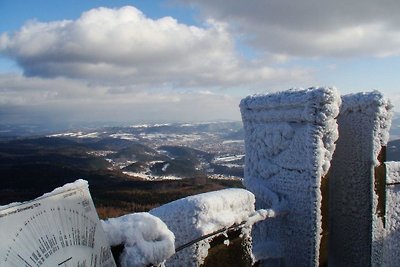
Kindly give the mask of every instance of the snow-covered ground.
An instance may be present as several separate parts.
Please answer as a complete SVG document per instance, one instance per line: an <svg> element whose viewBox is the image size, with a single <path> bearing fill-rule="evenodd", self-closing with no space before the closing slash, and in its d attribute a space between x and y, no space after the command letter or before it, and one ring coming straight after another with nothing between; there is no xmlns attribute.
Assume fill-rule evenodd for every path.
<svg viewBox="0 0 400 267"><path fill-rule="evenodd" d="M225 156L222 156L214 158L214 163L230 162L243 159L245 155L243 154L239 155Z"/></svg>
<svg viewBox="0 0 400 267"><path fill-rule="evenodd" d="M136 141L139 139L132 134L130 133L114 133L116 134L112 134L108 135L112 138L115 138L125 140Z"/></svg>
<svg viewBox="0 0 400 267"><path fill-rule="evenodd" d="M108 155L117 153L116 151L106 150L94 150L96 151L91 151L87 152L87 154L95 156L102 157L108 156Z"/></svg>
<svg viewBox="0 0 400 267"><path fill-rule="evenodd" d="M123 175L124 174L128 176L139 178L150 181L169 180L180 180L183 178L179 177L170 175L166 175L154 176L150 174L147 172L137 172L123 171Z"/></svg>
<svg viewBox="0 0 400 267"><path fill-rule="evenodd" d="M62 133L47 135L47 137L67 137L84 138L97 138L99 137L101 133L97 132L87 132L87 133L80 131L76 131L78 132L72 132Z"/></svg>
<svg viewBox="0 0 400 267"><path fill-rule="evenodd" d="M244 179L241 177L227 175L215 174L208 174L208 178L210 179L221 180L230 180L241 181Z"/></svg>

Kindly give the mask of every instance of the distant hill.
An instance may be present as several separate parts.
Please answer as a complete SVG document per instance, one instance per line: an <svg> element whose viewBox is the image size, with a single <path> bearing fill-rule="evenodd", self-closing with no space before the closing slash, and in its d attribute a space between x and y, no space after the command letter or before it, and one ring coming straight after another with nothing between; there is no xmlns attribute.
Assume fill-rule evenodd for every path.
<svg viewBox="0 0 400 267"><path fill-rule="evenodd" d="M92 138L83 138L79 135L62 137L8 138L0 142L0 205L32 199L63 185L81 178L89 181L89 185L97 208L101 217L117 216L128 212L141 211L146 211L159 205L190 195L230 187L241 187L241 181L214 180L207 179L207 175L199 164L212 159L212 155L207 152L182 146L164 146L162 151L151 147L142 142L110 137L114 132L103 134ZM128 173L147 173L151 176L169 179L173 177L185 178L182 180L165 180L145 181L141 176L128 175ZM146 143L155 142L159 144L164 143L155 137Z"/></svg>
<svg viewBox="0 0 400 267"><path fill-rule="evenodd" d="M6 201L10 197L19 195L21 200L28 194L36 195L80 178L89 180L89 184L97 188L116 183L143 183L146 179L157 180L176 178L202 181L201 179L221 178L228 179L239 178L243 176L243 160L227 162L215 159L232 157L243 154L244 146L242 137L243 133L241 122L222 122L216 123L181 124L149 125L135 125L127 127L109 127L85 130L86 129L53 133L46 136L24 136L12 137L13 128L9 127L6 131L0 133L0 181L2 186L0 190L0 199ZM33 128L27 125L27 131L23 134L28 134ZM19 127L15 133L22 132L23 127ZM226 183L222 180L211 183ZM168 179L167 183L176 183ZM20 194L13 194L18 190Z"/></svg>

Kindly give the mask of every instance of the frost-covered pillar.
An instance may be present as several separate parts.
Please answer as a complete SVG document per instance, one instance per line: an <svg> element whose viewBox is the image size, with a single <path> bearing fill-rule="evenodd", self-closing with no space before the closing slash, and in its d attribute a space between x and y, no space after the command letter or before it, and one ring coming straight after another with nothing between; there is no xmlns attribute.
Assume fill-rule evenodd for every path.
<svg viewBox="0 0 400 267"><path fill-rule="evenodd" d="M381 266L382 260L382 254L385 200L385 169L383 164L385 156L384 148L388 140L391 117L391 106L380 93L375 91L371 93L361 93L342 96L342 105L338 119L339 131L339 136L331 166L329 181L329 263L335 266Z"/></svg>
<svg viewBox="0 0 400 267"><path fill-rule="evenodd" d="M400 162L391 162L386 162L386 226L383 258L384 266L400 266Z"/></svg>
<svg viewBox="0 0 400 267"><path fill-rule="evenodd" d="M387 172L386 181L386 220L385 233L384 250L383 256L384 266L391 267L400 266L400 204L400 162L386 162L386 168Z"/></svg>
<svg viewBox="0 0 400 267"><path fill-rule="evenodd" d="M250 96L242 100L240 105L245 132L245 146L246 152L244 185L256 195L256 208L272 208L279 211L288 210L288 215L272 220L268 220L257 225L253 231L253 252L256 258L261 260L262 265L282 264L286 266L315 266L319 264L322 227L322 215L321 208L322 198L321 187L327 173L337 137L337 126L335 118L338 114L341 100L335 88L312 88L293 90L271 94Z"/></svg>

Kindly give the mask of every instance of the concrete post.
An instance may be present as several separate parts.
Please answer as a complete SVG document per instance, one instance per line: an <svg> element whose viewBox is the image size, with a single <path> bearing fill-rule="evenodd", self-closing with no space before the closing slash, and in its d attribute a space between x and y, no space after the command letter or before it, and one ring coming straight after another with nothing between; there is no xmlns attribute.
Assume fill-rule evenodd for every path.
<svg viewBox="0 0 400 267"><path fill-rule="evenodd" d="M391 106L379 92L346 95L342 97L342 105L338 119L339 135L331 166L329 181L329 263L333 266L382 266L382 251L385 215L384 209L385 205L385 170L383 165L385 154L384 148L388 140L391 117Z"/></svg>
<svg viewBox="0 0 400 267"><path fill-rule="evenodd" d="M327 249L325 243L320 241L324 233L323 228L327 229L326 225L322 225L323 215L321 211L323 183L330 166L330 161L335 147L334 143L338 137L337 126L335 118L338 114L341 99L335 88L312 88L308 89L291 90L272 94L250 96L242 100L240 106L245 132L245 148L246 152L244 185L256 195L256 208L272 208L278 211L288 211L288 216L261 223L253 229L253 253L263 266L279 265L290 266L315 266L324 264Z"/></svg>

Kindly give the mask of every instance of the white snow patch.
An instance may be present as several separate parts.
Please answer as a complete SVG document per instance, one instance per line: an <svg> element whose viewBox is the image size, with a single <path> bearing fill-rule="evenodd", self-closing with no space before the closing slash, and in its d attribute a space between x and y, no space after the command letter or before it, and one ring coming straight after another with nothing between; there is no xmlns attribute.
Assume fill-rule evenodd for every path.
<svg viewBox="0 0 400 267"><path fill-rule="evenodd" d="M46 136L48 137L77 137L82 135L84 133L80 131L77 132L73 132L61 133L49 135Z"/></svg>
<svg viewBox="0 0 400 267"><path fill-rule="evenodd" d="M175 176L171 175L153 176L151 174L142 172L137 172L123 171L122 173L129 176L139 178L150 181L154 181L169 180L182 180L182 177Z"/></svg>
<svg viewBox="0 0 400 267"><path fill-rule="evenodd" d="M141 178L147 180L149 180L149 175L145 174L146 173L137 172L123 171L122 173L129 176L134 177Z"/></svg>
<svg viewBox="0 0 400 267"><path fill-rule="evenodd" d="M244 140L225 140L221 143L223 144L227 144L238 143L244 143Z"/></svg>
<svg viewBox="0 0 400 267"><path fill-rule="evenodd" d="M99 133L97 132L90 132L92 133L88 133L82 134L76 137L81 138L97 138L99 137Z"/></svg>
<svg viewBox="0 0 400 267"><path fill-rule="evenodd" d="M79 132L72 132L62 133L47 135L47 137L68 137L85 138L98 138L100 133L99 132L95 132L85 133L81 131L77 131Z"/></svg>
<svg viewBox="0 0 400 267"><path fill-rule="evenodd" d="M170 163L167 163L162 167L162 171L165 172L166 172L167 169L170 165Z"/></svg>
<svg viewBox="0 0 400 267"><path fill-rule="evenodd" d="M91 151L87 152L87 154L100 157L104 156L108 156L108 155L117 153L116 151L104 150L94 150L96 151ZM109 162L110 159L105 159Z"/></svg>
<svg viewBox="0 0 400 267"><path fill-rule="evenodd" d="M209 174L206 176L210 179L221 180L232 180L241 181L244 179L241 177L227 175L217 174Z"/></svg>
<svg viewBox="0 0 400 267"><path fill-rule="evenodd" d="M169 123L165 123L163 124L155 124L152 126L157 127L170 126L172 125Z"/></svg>
<svg viewBox="0 0 400 267"><path fill-rule="evenodd" d="M128 127L135 128L147 128L151 126L147 124L140 124L138 125L132 125Z"/></svg>
<svg viewBox="0 0 400 267"><path fill-rule="evenodd" d="M241 155L236 155L226 156L222 156L214 158L214 163L229 162L239 160L246 156L243 154Z"/></svg>
<svg viewBox="0 0 400 267"><path fill-rule="evenodd" d="M168 258L174 254L175 250L174 243L175 239L174 235L160 219L148 213L135 213L102 221L102 226L105 232L111 246L123 244L124 248L119 260L122 267L155 265L161 264Z"/></svg>
<svg viewBox="0 0 400 267"><path fill-rule="evenodd" d="M128 133L114 133L116 134L111 134L110 137L113 138L125 140L134 141L139 139L137 138L132 134Z"/></svg>

